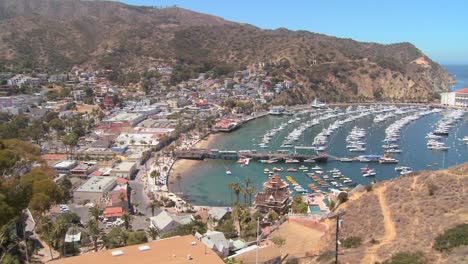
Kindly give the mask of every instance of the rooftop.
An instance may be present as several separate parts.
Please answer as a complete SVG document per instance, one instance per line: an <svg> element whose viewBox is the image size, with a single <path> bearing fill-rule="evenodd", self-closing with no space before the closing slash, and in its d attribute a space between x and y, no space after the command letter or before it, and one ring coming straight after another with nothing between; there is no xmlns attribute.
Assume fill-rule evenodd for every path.
<svg viewBox="0 0 468 264"><path fill-rule="evenodd" d="M468 94L468 88L465 88L455 91L457 94L461 94L460 93L464 94Z"/></svg>
<svg viewBox="0 0 468 264"><path fill-rule="evenodd" d="M76 190L76 192L101 192L105 190L115 183L117 179L117 177L113 177L107 176L104 177L100 176L93 176Z"/></svg>
<svg viewBox="0 0 468 264"><path fill-rule="evenodd" d="M130 171L135 164L135 162L131 162L125 161L123 162L122 162L116 165L113 169L115 171Z"/></svg>
<svg viewBox="0 0 468 264"><path fill-rule="evenodd" d="M218 255L210 249L206 249L205 255L205 246L201 243L192 235L187 236L177 237L155 241L144 244L103 251L69 258L64 258L50 262L53 264L67 264L71 263L78 264L82 263L119 264L135 263L142 264L152 264L157 263L172 264L193 263L216 264L220 264L224 263ZM189 255L193 260L188 260Z"/></svg>
<svg viewBox="0 0 468 264"><path fill-rule="evenodd" d="M74 166L75 166L76 162L75 160L64 160L62 161L61 161L54 165L54 168L70 168Z"/></svg>

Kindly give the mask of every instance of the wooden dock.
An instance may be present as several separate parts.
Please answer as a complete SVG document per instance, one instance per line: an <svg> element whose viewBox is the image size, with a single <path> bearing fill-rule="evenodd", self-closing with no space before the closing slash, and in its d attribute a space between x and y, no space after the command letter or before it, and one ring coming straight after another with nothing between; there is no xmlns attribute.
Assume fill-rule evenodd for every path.
<svg viewBox="0 0 468 264"><path fill-rule="evenodd" d="M324 154L315 155L297 154L291 154L272 152L241 151L226 151L210 149L190 149L186 150L178 150L174 151L175 158L186 159L192 159L197 160L210 159L237 160L241 158L249 158L253 160L270 160L275 159L280 162L284 162L288 159L296 159L300 161L303 161L307 159L312 159L318 162L326 162L328 159L328 155Z"/></svg>

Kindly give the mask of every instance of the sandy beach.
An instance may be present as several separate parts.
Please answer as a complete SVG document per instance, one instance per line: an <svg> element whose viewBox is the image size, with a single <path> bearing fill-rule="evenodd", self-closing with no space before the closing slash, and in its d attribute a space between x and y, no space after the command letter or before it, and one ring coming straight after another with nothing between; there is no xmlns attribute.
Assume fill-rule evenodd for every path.
<svg viewBox="0 0 468 264"><path fill-rule="evenodd" d="M197 164L204 161L183 159L179 159L173 164L172 168L169 173L168 182L168 187L171 192L177 191L176 176L179 175L182 177L185 177L191 174L187 172ZM221 134L210 134L209 136L201 140L192 147L194 148L209 148L212 144Z"/></svg>

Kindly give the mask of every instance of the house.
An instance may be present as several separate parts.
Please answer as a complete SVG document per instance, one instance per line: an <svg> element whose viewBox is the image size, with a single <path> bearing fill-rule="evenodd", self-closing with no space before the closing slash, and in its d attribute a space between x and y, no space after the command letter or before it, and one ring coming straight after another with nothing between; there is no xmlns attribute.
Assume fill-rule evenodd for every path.
<svg viewBox="0 0 468 264"><path fill-rule="evenodd" d="M82 255L55 260L51 263L58 264L83 264L96 263L105 264L109 263L116 264L125 264L129 263L148 264L160 263L169 264L192 263L215 264L223 264L224 262L217 254L198 241L193 235L188 235L184 236L180 236L154 241L148 243L123 247L117 249L105 250L93 253L82 254Z"/></svg>
<svg viewBox="0 0 468 264"><path fill-rule="evenodd" d="M109 219L110 220L114 220L118 218L121 218L124 213L124 211L122 207L109 207L105 208L103 213L105 218Z"/></svg>
<svg viewBox="0 0 468 264"><path fill-rule="evenodd" d="M158 228L162 234L167 233L171 231L180 226L185 225L191 223L194 219L192 215L181 215L170 213L166 211L161 211L159 214L153 217L150 217L150 222L149 226L152 227Z"/></svg>
<svg viewBox="0 0 468 264"><path fill-rule="evenodd" d="M43 154L42 156L41 154L41 159L45 161L50 166L54 166L52 165L56 164L61 161L66 159L67 157L67 155L65 154Z"/></svg>
<svg viewBox="0 0 468 264"><path fill-rule="evenodd" d="M85 178L89 177L87 176L89 175L96 170L96 164L92 162L84 162L77 165L77 166L70 170L70 176Z"/></svg>
<svg viewBox="0 0 468 264"><path fill-rule="evenodd" d="M53 167L59 174L63 174L67 175L70 174L71 170L77 165L77 162L74 160L62 160L53 166Z"/></svg>
<svg viewBox="0 0 468 264"><path fill-rule="evenodd" d="M136 170L136 163L134 162L125 161L118 164L111 170L110 175L110 176L123 178L126 179L131 179Z"/></svg>
<svg viewBox="0 0 468 264"><path fill-rule="evenodd" d="M208 212L208 217L213 220L218 221L222 220L228 213L231 213L232 209L229 207L212 207Z"/></svg>
<svg viewBox="0 0 468 264"><path fill-rule="evenodd" d="M226 239L223 233L218 231L206 231L208 232L203 235L201 235L201 234L197 232L194 236L198 239L209 248L216 252L220 257L226 257L229 255L230 249L232 245L232 242Z"/></svg>
<svg viewBox="0 0 468 264"><path fill-rule="evenodd" d="M277 174L273 174L271 178L263 184L265 190L256 194L255 201L255 207L261 212L267 213L271 209L279 213L283 213L284 209L289 202L289 195L288 184L280 178Z"/></svg>
<svg viewBox="0 0 468 264"><path fill-rule="evenodd" d="M124 209L124 210L128 210L128 202L127 189L125 188L121 188L123 189L114 190L108 193L107 197L106 198L106 206L109 207L120 207Z"/></svg>

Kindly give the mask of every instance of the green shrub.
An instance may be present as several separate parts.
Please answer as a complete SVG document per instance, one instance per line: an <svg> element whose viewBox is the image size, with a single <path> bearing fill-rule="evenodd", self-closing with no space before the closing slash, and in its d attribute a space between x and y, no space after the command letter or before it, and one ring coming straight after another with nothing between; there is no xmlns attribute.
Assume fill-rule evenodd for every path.
<svg viewBox="0 0 468 264"><path fill-rule="evenodd" d="M146 234L144 231L136 231L134 232L128 232L127 235L127 239L126 244L129 245L133 245L145 243L148 241Z"/></svg>
<svg viewBox="0 0 468 264"><path fill-rule="evenodd" d="M285 243L285 239L281 237L277 236L273 237L272 236L271 240L273 243L279 247L283 246Z"/></svg>
<svg viewBox="0 0 468 264"><path fill-rule="evenodd" d="M446 230L444 233L436 237L435 242L433 246L434 249L440 251L451 251L453 248L464 245L468 245L468 224L462 224L450 229Z"/></svg>
<svg viewBox="0 0 468 264"><path fill-rule="evenodd" d="M321 253L317 259L317 261L321 262L324 261L328 261L334 258L335 254L335 251L326 251L322 253Z"/></svg>
<svg viewBox="0 0 468 264"><path fill-rule="evenodd" d="M383 264L423 264L427 262L425 257L423 253L421 252L413 252L415 253L409 252L401 252L394 255L388 260L384 261Z"/></svg>
<svg viewBox="0 0 468 264"><path fill-rule="evenodd" d="M362 242L362 238L355 236L351 236L342 240L342 243L343 247L348 248L355 248L360 246Z"/></svg>
<svg viewBox="0 0 468 264"><path fill-rule="evenodd" d="M435 185L431 183L431 184L428 185L428 192L429 196L431 196L435 194L435 193L438 189L439 188Z"/></svg>

